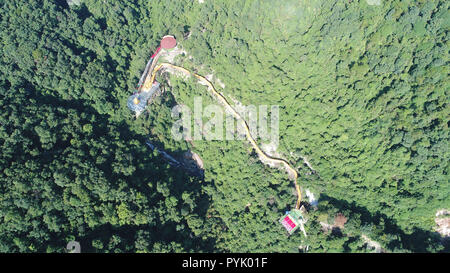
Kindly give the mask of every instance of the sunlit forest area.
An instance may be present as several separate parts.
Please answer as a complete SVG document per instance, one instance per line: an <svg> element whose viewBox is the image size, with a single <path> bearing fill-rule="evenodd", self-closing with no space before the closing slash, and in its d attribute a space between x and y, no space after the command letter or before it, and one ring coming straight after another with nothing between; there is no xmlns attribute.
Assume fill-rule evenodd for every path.
<svg viewBox="0 0 450 273"><path fill-rule="evenodd" d="M211 0L156 1L36 0L2 0L0 4L0 147L0 252L65 252L67 243L74 240L80 242L82 252L306 252L338 252L373 252L376 244L382 252L450 252L449 239L436 231L436 212L450 209L449 156L449 0L410 1L248 0L243 1ZM127 99L132 93L150 56L164 35L174 35L185 54L178 55L174 62L202 75L213 75L214 82L224 95L246 105L280 105L280 142L277 151L297 168L301 189L311 191L318 200L317 205L308 204L308 197L303 197L307 210L306 237L300 232L288 235L278 221L296 202L294 187L284 171L262 164L246 140L176 141L171 137L171 107L176 104L193 105L193 96L202 96L205 105L215 101L196 81L173 75L158 75L166 91L149 106L146 113L136 118L127 107ZM204 177L198 177L171 165L144 143L148 140L175 156L193 150L204 161ZM305 157L314 170L306 166Z"/></svg>

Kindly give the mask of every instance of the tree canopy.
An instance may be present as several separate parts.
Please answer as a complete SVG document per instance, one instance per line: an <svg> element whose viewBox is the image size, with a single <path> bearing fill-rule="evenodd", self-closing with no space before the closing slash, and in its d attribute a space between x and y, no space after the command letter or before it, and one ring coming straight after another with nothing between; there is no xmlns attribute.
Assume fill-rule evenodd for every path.
<svg viewBox="0 0 450 273"><path fill-rule="evenodd" d="M278 1L260 0L238 1L105 1L83 0L79 3L51 0L8 0L0 2L0 106L0 252L64 252L68 241L79 241L84 252L296 252L308 244L310 252L370 252L365 236L377 241L386 252L449 252L449 245L434 230L436 210L450 209L449 158L449 54L448 49L449 1L382 1L382 5L372 5L366 1ZM298 169L302 189L310 189L319 199L317 208L308 206L307 239L300 232L288 237L277 220L295 205L295 191L285 172L260 163L247 141L213 140L176 141L171 136L171 108L176 104L193 105L193 96L202 96L205 105L215 102L203 86L191 79L166 74L157 76L167 92L148 106L148 111L136 120L126 105L150 56L163 36L172 34L186 53L173 61L202 75L213 74L213 82L225 96L247 105L278 105L280 110L280 144L277 151ZM178 157L188 150L199 154L204 163L204 177L195 176L168 163L158 152L144 144L149 138L158 148ZM347 220L336 227L337 214ZM303 161L305 157L314 168L313 174Z"/></svg>

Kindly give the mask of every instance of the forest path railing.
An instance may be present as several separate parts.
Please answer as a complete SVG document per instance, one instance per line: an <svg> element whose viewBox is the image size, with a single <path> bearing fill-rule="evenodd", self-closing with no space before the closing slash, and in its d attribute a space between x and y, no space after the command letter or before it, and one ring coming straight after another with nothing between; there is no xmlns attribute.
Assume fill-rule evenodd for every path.
<svg viewBox="0 0 450 273"><path fill-rule="evenodd" d="M192 72L180 66L178 66L168 63L162 63L157 66L151 72L151 76L150 80L147 84L151 84L154 82L157 72L163 68L170 68L181 72L189 76L192 75L196 77L200 82L208 86L208 90L212 91L213 95L230 111L237 120L241 122L241 123L245 129L246 137L253 147L259 156L266 161L271 163L280 164L284 166L289 174L289 177L293 179L298 197L296 205L296 209L300 209L301 197L301 192L300 188L298 184L298 174L296 170L289 164L287 160L280 158L271 156L265 153L259 146L251 135L249 127L247 123L239 114L228 102L226 98L220 93L216 90L214 86L209 80L202 76ZM156 64L157 59L155 59Z"/></svg>

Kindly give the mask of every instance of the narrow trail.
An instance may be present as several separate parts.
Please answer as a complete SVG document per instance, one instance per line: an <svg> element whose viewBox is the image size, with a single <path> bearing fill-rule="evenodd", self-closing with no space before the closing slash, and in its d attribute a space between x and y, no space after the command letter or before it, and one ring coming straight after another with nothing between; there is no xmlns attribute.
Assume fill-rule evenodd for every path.
<svg viewBox="0 0 450 273"><path fill-rule="evenodd" d="M164 68L170 68L181 72L187 75L192 75L196 77L201 83L205 84L212 93L233 115L242 124L245 129L246 137L262 160L264 163L264 161L273 163L283 165L288 173L290 178L294 179L295 188L298 196L296 204L296 209L300 209L301 197L301 192L300 188L298 184L298 174L296 170L289 164L287 160L280 158L271 156L265 153L259 146L251 135L249 127L247 123L229 103L225 97L220 93L216 90L214 86L209 80L202 76L192 72L180 66L178 66L168 63L162 63L155 67L153 71L151 69L151 77L149 81L145 80L144 89L152 85L155 79L157 72Z"/></svg>

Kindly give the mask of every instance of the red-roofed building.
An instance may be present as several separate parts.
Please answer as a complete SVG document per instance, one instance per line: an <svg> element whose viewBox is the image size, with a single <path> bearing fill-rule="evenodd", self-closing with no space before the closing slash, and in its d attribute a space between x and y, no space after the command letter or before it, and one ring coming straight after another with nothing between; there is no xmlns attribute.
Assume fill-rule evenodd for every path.
<svg viewBox="0 0 450 273"><path fill-rule="evenodd" d="M289 233L290 234L292 234L298 227L299 229L300 222L303 218L299 210L294 210L287 213L287 214L280 219L280 222Z"/></svg>
<svg viewBox="0 0 450 273"><path fill-rule="evenodd" d="M175 38L173 37L175 36L168 35L166 36L164 36L161 41L161 46L162 48L168 50L166 49L171 49L175 47L177 43Z"/></svg>

